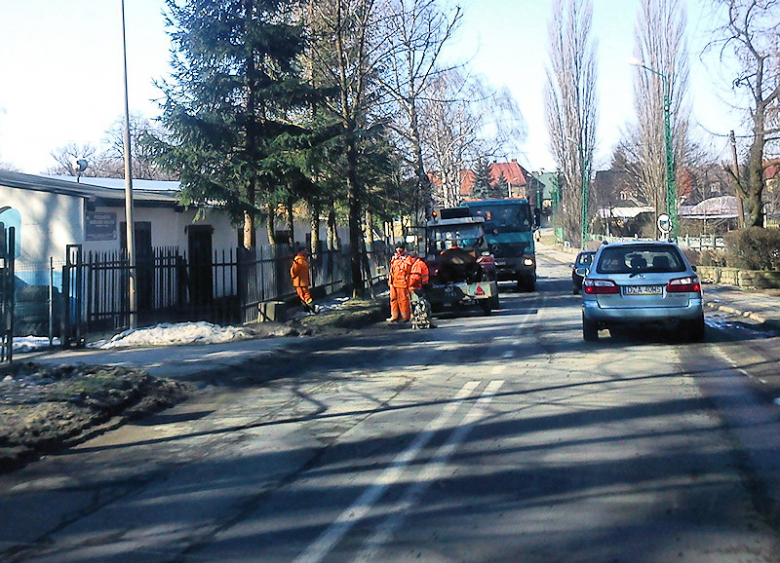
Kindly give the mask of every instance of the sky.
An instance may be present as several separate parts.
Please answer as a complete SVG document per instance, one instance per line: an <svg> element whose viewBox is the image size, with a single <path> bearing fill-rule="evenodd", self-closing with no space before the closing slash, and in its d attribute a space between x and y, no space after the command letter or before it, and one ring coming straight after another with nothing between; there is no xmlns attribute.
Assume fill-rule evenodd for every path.
<svg viewBox="0 0 780 563"><path fill-rule="evenodd" d="M0 161L27 173L39 174L56 164L50 152L69 143L99 145L106 139L106 131L124 115L121 0L0 0ZM546 132L543 95L548 54L547 27L552 14L552 0L444 0L463 7L464 19L446 54L449 59L468 61L473 72L479 73L495 88L507 86L515 97L527 123L528 135L516 157L530 171L555 169ZM632 75L637 70L626 62L635 48L633 29L640 0L594 0L594 35L598 42L599 123L596 168L604 168L624 126L634 115ZM169 73L170 41L165 28L163 0L125 0L130 111L152 119L159 114L160 91L153 84ZM708 0L683 0L688 10L692 75L690 87L694 123L716 156L728 157L727 133L740 122L716 96L708 71L699 61L699 52L716 24L704 6Z"/></svg>

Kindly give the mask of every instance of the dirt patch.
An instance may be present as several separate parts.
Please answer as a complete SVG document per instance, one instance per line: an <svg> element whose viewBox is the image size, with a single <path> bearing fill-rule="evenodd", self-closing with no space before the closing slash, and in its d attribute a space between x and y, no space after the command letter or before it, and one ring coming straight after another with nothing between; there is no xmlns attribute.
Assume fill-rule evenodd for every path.
<svg viewBox="0 0 780 563"><path fill-rule="evenodd" d="M119 426L129 420L135 420L181 402L196 389L197 381L186 383L153 376L141 369L98 365L65 365L53 367L25 361L0 368L0 472L7 472L18 468L42 454L56 452ZM301 335L337 335L367 326L384 318L383 300L349 300L338 309L284 323L258 323L244 326L256 339ZM275 370L264 370L264 377L258 381L254 370L237 370L229 376L232 385L263 385ZM270 365L288 368L295 363L290 359L273 358ZM219 374L219 380L224 384L224 374Z"/></svg>
<svg viewBox="0 0 780 563"><path fill-rule="evenodd" d="M0 473L12 470L43 453L53 452L85 440L98 428L107 424L119 425L125 421L139 418L176 404L187 396L189 388L187 384L151 376L144 370L132 368L100 366L45 366L27 362L5 367L0 373Z"/></svg>

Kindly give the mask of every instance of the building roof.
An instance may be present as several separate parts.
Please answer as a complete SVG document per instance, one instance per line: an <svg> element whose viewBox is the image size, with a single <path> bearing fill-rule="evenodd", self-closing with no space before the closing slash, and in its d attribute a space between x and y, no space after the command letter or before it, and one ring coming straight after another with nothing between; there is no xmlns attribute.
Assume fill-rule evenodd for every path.
<svg viewBox="0 0 780 563"><path fill-rule="evenodd" d="M598 217L605 219L610 218L614 218L629 219L634 218L643 213L649 213L654 211L653 207L641 206L621 206L616 207L600 208L597 212Z"/></svg>
<svg viewBox="0 0 780 563"><path fill-rule="evenodd" d="M509 162L500 162L494 161L491 165L491 177L495 183L502 174L508 183L512 186L524 186L528 184L529 180L529 173L518 163L515 158Z"/></svg>
<svg viewBox="0 0 780 563"><path fill-rule="evenodd" d="M736 218L738 215L737 200L735 196L722 196L707 199L694 206L680 206L679 216L691 219L707 219Z"/></svg>
<svg viewBox="0 0 780 563"><path fill-rule="evenodd" d="M0 186L65 195L82 198L101 205L112 207L125 205L125 188L100 186L90 183L99 179L82 177L80 183L74 180L66 180L56 177L39 176L15 172L0 171ZM141 207L179 207L178 190L158 190L136 189L134 179L133 198L134 205ZM123 179L110 179L117 181L124 183Z"/></svg>
<svg viewBox="0 0 780 563"><path fill-rule="evenodd" d="M527 187L531 177L527 170L522 167L515 158L509 162L499 162L495 161L490 164L490 169L491 185L496 184L503 173L504 178L511 187ZM470 169L465 169L461 171L461 181L460 192L461 196L466 197L470 196L473 190L476 178L474 171Z"/></svg>

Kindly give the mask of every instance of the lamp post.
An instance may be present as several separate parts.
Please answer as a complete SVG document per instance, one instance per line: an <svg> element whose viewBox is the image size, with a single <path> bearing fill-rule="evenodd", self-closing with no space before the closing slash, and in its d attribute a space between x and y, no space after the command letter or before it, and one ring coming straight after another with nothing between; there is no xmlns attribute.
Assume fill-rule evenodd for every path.
<svg viewBox="0 0 780 563"><path fill-rule="evenodd" d="M671 103L668 79L666 75L661 72L646 65L640 60L633 58L627 62L655 74L661 78L663 87L663 115L665 155L666 199L666 212L669 217L670 229L669 238L676 243L678 230L677 201L675 182L675 168L673 144L671 125Z"/></svg>
<svg viewBox="0 0 780 563"><path fill-rule="evenodd" d="M583 154L582 163L583 168L582 175L582 185L581 226L581 247L583 250L587 250L587 242L589 235L589 191L588 156L587 152L583 147L579 147Z"/></svg>
<svg viewBox="0 0 780 563"><path fill-rule="evenodd" d="M581 249L587 250L587 242L589 235L589 195L588 152L578 141L572 138L567 138L571 143L576 145L582 157L582 192L581 215Z"/></svg>
<svg viewBox="0 0 780 563"><path fill-rule="evenodd" d="M125 24L125 2L121 0L122 30L124 83L124 110L125 114L124 135L125 193L126 229L126 241L128 260L129 328L136 328L138 311L137 304L136 281L137 276L134 234L133 198L130 129L130 123L128 93L127 60L127 54Z"/></svg>

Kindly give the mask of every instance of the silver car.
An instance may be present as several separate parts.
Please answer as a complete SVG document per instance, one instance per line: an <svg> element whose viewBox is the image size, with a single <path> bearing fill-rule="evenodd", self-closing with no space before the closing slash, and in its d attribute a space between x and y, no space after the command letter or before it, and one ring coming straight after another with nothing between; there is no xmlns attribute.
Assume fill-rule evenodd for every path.
<svg viewBox="0 0 780 563"><path fill-rule="evenodd" d="M704 337L705 328L701 287L699 279L695 271L679 248L674 243L647 241L604 244L597 252L587 276L583 281L582 322L583 340L594 341L598 339L600 329L621 326L660 325L666 328L676 330L679 335L689 341L701 341Z"/></svg>

